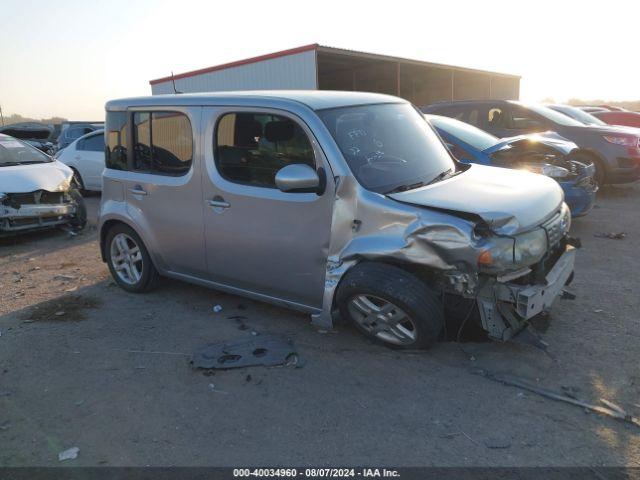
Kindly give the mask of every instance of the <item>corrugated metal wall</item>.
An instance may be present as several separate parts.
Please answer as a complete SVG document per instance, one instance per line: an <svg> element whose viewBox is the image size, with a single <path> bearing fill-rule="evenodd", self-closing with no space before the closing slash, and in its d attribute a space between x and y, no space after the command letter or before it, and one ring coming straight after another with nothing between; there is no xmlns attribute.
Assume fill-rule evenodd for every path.
<svg viewBox="0 0 640 480"><path fill-rule="evenodd" d="M299 53L234 67L213 71L175 80L176 89L181 92L186 93L262 89L316 89L316 71L315 50ZM171 80L151 85L153 94L168 94L173 93L173 86Z"/></svg>

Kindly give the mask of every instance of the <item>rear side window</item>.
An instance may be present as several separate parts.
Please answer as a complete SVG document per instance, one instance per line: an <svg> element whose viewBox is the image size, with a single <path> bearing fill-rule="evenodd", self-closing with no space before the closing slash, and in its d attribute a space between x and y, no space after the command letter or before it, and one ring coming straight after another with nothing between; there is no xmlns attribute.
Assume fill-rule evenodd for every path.
<svg viewBox="0 0 640 480"><path fill-rule="evenodd" d="M133 114L133 160L131 170L150 173L174 176L185 175L191 167L193 154L193 136L190 121L184 114L177 112L155 112L137 112Z"/></svg>
<svg viewBox="0 0 640 480"><path fill-rule="evenodd" d="M222 116L217 125L215 144L215 162L220 175L232 182L275 189L275 175L282 168L291 164L305 164L315 168L315 161L312 145L306 133L295 121L283 116L261 113L230 113Z"/></svg>
<svg viewBox="0 0 640 480"><path fill-rule="evenodd" d="M77 150L86 151L96 152L100 152L104 151L105 147L105 142L103 134L96 134L79 140L77 146Z"/></svg>
<svg viewBox="0 0 640 480"><path fill-rule="evenodd" d="M108 111L107 114L105 129L106 129L106 142L105 159L106 167L110 169L121 170L128 170L128 157L127 153L128 137L128 112L116 112Z"/></svg>

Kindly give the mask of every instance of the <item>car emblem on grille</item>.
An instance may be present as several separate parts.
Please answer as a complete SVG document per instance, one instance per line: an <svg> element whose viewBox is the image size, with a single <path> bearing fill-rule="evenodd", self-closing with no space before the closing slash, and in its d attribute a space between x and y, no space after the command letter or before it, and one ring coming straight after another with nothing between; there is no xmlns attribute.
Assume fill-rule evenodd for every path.
<svg viewBox="0 0 640 480"><path fill-rule="evenodd" d="M568 217L565 215L563 215L560 222L560 228L562 232L565 232L567 230L568 226Z"/></svg>

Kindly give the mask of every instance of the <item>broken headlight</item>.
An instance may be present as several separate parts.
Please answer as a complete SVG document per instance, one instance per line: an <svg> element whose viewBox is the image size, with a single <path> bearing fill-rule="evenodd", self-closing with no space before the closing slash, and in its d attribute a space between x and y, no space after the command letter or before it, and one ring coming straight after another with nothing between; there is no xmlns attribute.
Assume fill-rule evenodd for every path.
<svg viewBox="0 0 640 480"><path fill-rule="evenodd" d="M547 249L547 236L545 230L541 228L538 228L532 231L515 237L514 260L518 266L528 266L537 263L544 255Z"/></svg>
<svg viewBox="0 0 640 480"><path fill-rule="evenodd" d="M497 237L493 238L487 248L483 250L478 257L477 263L480 269L489 272L499 273L519 269L537 263L545 254L547 250L547 237L544 229L538 228L529 232L513 237Z"/></svg>
<svg viewBox="0 0 640 480"><path fill-rule="evenodd" d="M477 262L481 270L493 272L501 272L514 268L514 239L510 237L493 237L490 241L486 248L482 250L478 257Z"/></svg>
<svg viewBox="0 0 640 480"><path fill-rule="evenodd" d="M523 169L533 173L541 174L553 178L564 178L570 175L569 169L546 163L524 163L522 165Z"/></svg>
<svg viewBox="0 0 640 480"><path fill-rule="evenodd" d="M55 191L60 192L66 192L70 190L73 177L71 176L63 181L56 187Z"/></svg>

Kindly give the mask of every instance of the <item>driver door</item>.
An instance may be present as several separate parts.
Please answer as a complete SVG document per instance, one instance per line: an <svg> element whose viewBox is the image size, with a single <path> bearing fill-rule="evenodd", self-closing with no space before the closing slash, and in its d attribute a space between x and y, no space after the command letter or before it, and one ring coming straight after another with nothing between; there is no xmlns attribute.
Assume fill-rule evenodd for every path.
<svg viewBox="0 0 640 480"><path fill-rule="evenodd" d="M306 307L321 308L330 235L335 187L331 176L322 172L330 171L326 159L310 131L300 119L282 111L257 108L212 108L204 108L203 117L207 124L203 141L206 154L206 170L203 177L203 192L206 256L210 279L216 283ZM275 173L285 166L299 163L310 165L324 176L326 184L322 193L280 191L275 185Z"/></svg>

